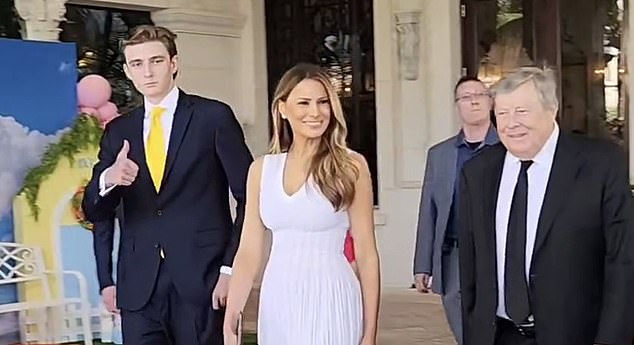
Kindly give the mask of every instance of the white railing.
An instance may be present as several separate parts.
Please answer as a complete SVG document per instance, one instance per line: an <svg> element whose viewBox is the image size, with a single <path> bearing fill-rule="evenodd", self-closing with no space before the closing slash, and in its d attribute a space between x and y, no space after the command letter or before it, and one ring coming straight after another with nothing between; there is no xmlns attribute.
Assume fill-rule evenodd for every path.
<svg viewBox="0 0 634 345"><path fill-rule="evenodd" d="M12 284L16 285L37 284L41 289L42 297L35 300L22 301L0 304L0 314L9 313L18 313L21 342L25 344L44 343L55 343L79 341L86 345L92 345L91 318L86 279L80 272L72 271L49 271L45 267L41 248L33 246L7 242L0 242L0 286ZM62 280L65 275L73 277L77 281L79 288L79 297L65 297L60 290L60 297L53 297L49 282L50 275Z"/></svg>

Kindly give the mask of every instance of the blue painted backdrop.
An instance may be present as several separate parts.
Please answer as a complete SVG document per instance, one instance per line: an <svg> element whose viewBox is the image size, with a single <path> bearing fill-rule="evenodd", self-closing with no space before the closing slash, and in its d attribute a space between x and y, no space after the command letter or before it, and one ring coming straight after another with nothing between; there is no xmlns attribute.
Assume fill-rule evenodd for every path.
<svg viewBox="0 0 634 345"><path fill-rule="evenodd" d="M41 156L48 144L56 141L63 130L69 126L77 115L76 88L77 77L76 60L76 49L74 43L54 43L5 39L0 39L0 64L2 70L0 84L0 241L14 241L12 213L12 203L15 195L21 187L26 174L30 169L39 165ZM1 319L0 324L0 344L10 340L4 338L15 336L11 330L15 325L13 320ZM15 301L16 297L15 287L10 286L0 287L0 304Z"/></svg>

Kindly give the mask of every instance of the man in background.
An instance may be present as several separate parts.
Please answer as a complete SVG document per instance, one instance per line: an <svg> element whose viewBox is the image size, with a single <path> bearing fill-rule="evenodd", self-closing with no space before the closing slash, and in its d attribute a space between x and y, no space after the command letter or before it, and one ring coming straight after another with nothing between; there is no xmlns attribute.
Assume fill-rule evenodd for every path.
<svg viewBox="0 0 634 345"><path fill-rule="evenodd" d="M496 132L490 121L491 101L486 87L478 78L464 77L458 81L454 89L455 105L461 124L461 128L458 134L430 148L428 152L420 206L414 262L414 277L417 290L426 294L431 286L432 291L442 296L442 301L450 327L458 344L462 344L462 340L458 247L458 201L460 197L457 188L461 169L464 163L480 153L483 148L498 143Z"/></svg>

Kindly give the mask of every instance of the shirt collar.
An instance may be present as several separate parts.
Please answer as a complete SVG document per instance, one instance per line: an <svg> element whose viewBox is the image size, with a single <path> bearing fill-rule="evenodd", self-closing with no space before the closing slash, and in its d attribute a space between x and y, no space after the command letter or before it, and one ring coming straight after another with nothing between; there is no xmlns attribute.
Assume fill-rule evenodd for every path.
<svg viewBox="0 0 634 345"><path fill-rule="evenodd" d="M479 146L478 149L482 148L483 146L488 145L488 146L498 144L499 140L496 130L494 126L490 125L484 140ZM465 139L464 130L463 132L462 128L456 137L455 143L456 147L467 146L467 142Z"/></svg>
<svg viewBox="0 0 634 345"><path fill-rule="evenodd" d="M555 152L559 136L560 130L556 122L552 131L552 132L547 140L540 150L535 156L532 160L533 164L542 165L547 165L551 163L554 157ZM508 151L507 152L509 156L513 162L518 162L521 160Z"/></svg>
<svg viewBox="0 0 634 345"><path fill-rule="evenodd" d="M151 103L145 96L144 98L145 118L149 117L151 110L156 107L161 107L166 109L166 114L172 114L175 112L179 96L179 91L178 87L174 86L168 94L157 104Z"/></svg>

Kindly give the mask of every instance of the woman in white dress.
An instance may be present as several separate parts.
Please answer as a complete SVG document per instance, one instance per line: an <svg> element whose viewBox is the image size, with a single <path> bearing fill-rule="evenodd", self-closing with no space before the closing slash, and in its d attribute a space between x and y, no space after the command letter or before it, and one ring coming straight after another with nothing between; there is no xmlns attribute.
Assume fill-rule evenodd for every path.
<svg viewBox="0 0 634 345"><path fill-rule="evenodd" d="M364 157L346 148L346 125L340 102L325 72L315 65L299 64L285 73L277 87L272 105L274 131L270 153L254 161L248 174L246 211L240 244L233 266L224 325L225 345L237 344L236 326L262 262L265 229L272 231L272 246L260 289L258 328L258 345L375 345L380 292L379 263L374 232L372 184L368 167ZM353 236L359 279L354 273L344 254L344 242L348 228Z"/></svg>

